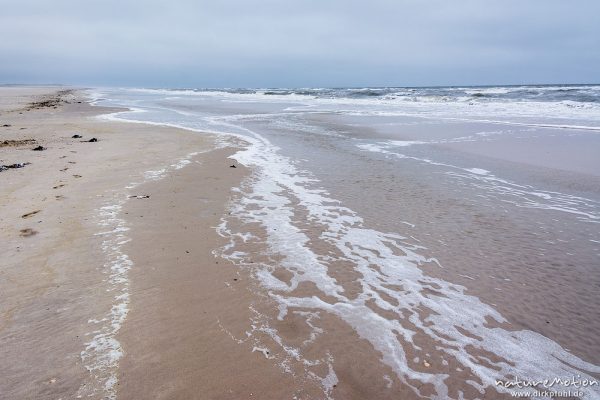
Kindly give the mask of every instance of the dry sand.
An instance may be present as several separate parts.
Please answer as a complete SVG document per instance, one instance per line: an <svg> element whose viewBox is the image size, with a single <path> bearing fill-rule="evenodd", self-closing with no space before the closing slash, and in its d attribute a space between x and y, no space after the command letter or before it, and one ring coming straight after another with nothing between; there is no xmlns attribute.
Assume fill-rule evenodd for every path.
<svg viewBox="0 0 600 400"><path fill-rule="evenodd" d="M245 278L224 261L218 262L211 252L221 241L214 229L224 211L231 190L247 172L242 168L229 168L231 149L216 150L213 137L176 129L102 121L93 117L112 110L89 106L81 92L55 87L2 87L0 95L0 165L30 163L23 168L0 171L0 398L7 399L105 398L119 394L119 398L240 398L270 390L271 399L286 394L286 384L273 392L272 380L284 383L287 378L259 354L235 343L219 322L224 318L246 324L250 294L245 288ZM32 151L35 146L45 147L44 151ZM86 142L94 136L98 142Z"/></svg>

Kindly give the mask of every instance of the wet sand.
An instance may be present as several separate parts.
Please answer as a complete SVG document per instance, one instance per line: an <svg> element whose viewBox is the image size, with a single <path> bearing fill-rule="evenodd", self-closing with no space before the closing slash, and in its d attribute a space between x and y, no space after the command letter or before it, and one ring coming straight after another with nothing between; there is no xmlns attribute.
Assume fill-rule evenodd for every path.
<svg viewBox="0 0 600 400"><path fill-rule="evenodd" d="M119 397L123 399L142 398L167 399L229 399L250 398L273 399L291 398L294 390L293 380L259 352L253 352L250 342L240 347L230 334L243 338L251 313L249 306L255 302L254 294L247 290L249 276L221 258L213 255L212 251L226 243L214 233L225 209L223 200L247 172L240 168L230 168L232 161L225 158L232 150L218 150L207 155L164 180L139 187L139 191L151 195L150 199L129 202L123 210L129 216L132 240L125 249L136 267L131 272L131 311L123 328L118 336L126 351L119 373Z"/></svg>

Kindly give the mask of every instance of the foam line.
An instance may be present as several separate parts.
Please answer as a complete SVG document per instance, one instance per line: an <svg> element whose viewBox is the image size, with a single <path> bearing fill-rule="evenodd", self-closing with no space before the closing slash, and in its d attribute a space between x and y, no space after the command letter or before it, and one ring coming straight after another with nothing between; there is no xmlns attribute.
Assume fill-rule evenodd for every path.
<svg viewBox="0 0 600 400"><path fill-rule="evenodd" d="M424 158L409 156L395 150L398 146L396 141L388 141L384 142L356 144L359 149L383 154L401 159L411 160L430 165L443 167L447 169L446 174L452 177L466 181L477 187L502 197L505 201L518 207L542 209L570 214L582 221L594 223L600 223L600 203L594 200L586 198L553 191L544 191L528 185L521 185L506 179L495 176L489 171L479 168L465 168Z"/></svg>
<svg viewBox="0 0 600 400"><path fill-rule="evenodd" d="M201 152L192 152L173 163L161 168L144 172L139 180L131 183L121 190L111 192L107 201L99 208L98 213L95 217L96 223L102 230L94 235L101 240L101 247L105 260L101 272L106 275L107 290L111 295L113 299L111 307L107 314L101 319L91 319L87 322L93 329L86 334L90 338L80 356L83 364L90 374L89 378L79 388L77 394L78 398L92 397L99 395L108 400L115 400L117 396L118 377L117 373L120 360L124 354L124 350L116 337L127 317L129 310L130 297L129 286L129 271L135 265L125 252L124 245L131 240L128 235L129 228L126 222L120 215L125 204L128 200L133 189L147 182L162 179L171 172L182 168L190 163L190 159Z"/></svg>
<svg viewBox="0 0 600 400"><path fill-rule="evenodd" d="M289 310L301 308L332 313L348 323L362 337L368 340L382 355L382 362L392 367L400 379L419 393L419 389L409 382L415 380L433 385L438 399L448 398L444 374L424 373L411 368L406 358L406 347L419 351L412 339L415 334L425 334L442 346L440 350L471 370L481 382L470 381L470 385L479 391L493 386L498 377L523 376L535 377L577 375L583 370L598 374L600 368L572 355L550 339L531 331L511 331L489 327L488 319L501 323L507 321L497 311L477 298L466 294L464 287L426 276L417 266L428 261L402 242L402 237L362 227L362 219L348 208L330 205L338 203L315 185L315 179L306 171L297 170L291 161L279 155L275 147L264 140L256 142L234 156L240 163L257 169L254 182L231 211L233 216L246 223L260 223L268 233L266 241L270 253L284 255L279 265L291 272L293 276L289 285L272 276L269 268L262 269L257 277L280 305L279 318L284 318ZM290 205L296 202L309 214L308 220L318 221L320 227L327 227L320 239L341 251L348 263L361 275L362 292L354 301L344 296L344 291L328 273L327 258L314 252L308 245L309 238L293 224L294 208ZM287 295L302 281L312 281L323 293L336 299L336 304L327 303L316 297L298 298ZM365 305L370 299L383 309L408 317L414 328L408 328L396 320L387 320ZM483 363L468 348L480 349L493 353L503 361ZM588 389L585 398L600 398L597 392ZM425 319L421 315L422 308L433 311ZM404 287L401 291L388 289L389 285ZM385 301L379 293L384 293L395 301ZM396 250L403 252L404 256L398 255ZM436 287L435 294L429 292Z"/></svg>

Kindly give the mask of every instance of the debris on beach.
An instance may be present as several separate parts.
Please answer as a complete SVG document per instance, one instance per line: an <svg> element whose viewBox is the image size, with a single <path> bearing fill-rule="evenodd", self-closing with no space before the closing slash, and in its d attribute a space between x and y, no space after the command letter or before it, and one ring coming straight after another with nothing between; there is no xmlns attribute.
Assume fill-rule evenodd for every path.
<svg viewBox="0 0 600 400"><path fill-rule="evenodd" d="M0 171L3 171L9 169L17 169L25 167L26 165L30 165L30 163L26 162L24 163L18 163L7 165L0 165Z"/></svg>
<svg viewBox="0 0 600 400"><path fill-rule="evenodd" d="M77 134L76 134L71 137L75 139L79 138L81 138L84 136Z"/></svg>
<svg viewBox="0 0 600 400"><path fill-rule="evenodd" d="M129 198L146 199L150 198L150 195L133 195L129 196Z"/></svg>
<svg viewBox="0 0 600 400"><path fill-rule="evenodd" d="M59 98L50 98L52 99L43 100L36 102L31 103L29 107L31 107L28 109L33 109L52 108L56 108L57 105L61 103Z"/></svg>
<svg viewBox="0 0 600 400"><path fill-rule="evenodd" d="M46 148L40 145L32 149L34 151L42 151L46 150Z"/></svg>
<svg viewBox="0 0 600 400"><path fill-rule="evenodd" d="M231 165L230 164L230 168L237 168L235 164Z"/></svg>
<svg viewBox="0 0 600 400"><path fill-rule="evenodd" d="M36 139L21 139L19 140L5 140L1 142L0 143L0 147L15 147L34 144L36 143Z"/></svg>
<svg viewBox="0 0 600 400"><path fill-rule="evenodd" d="M22 215L21 218L25 219L30 217L40 212L42 210L37 210L30 212Z"/></svg>
<svg viewBox="0 0 600 400"><path fill-rule="evenodd" d="M9 124L4 124L1 126L6 127L11 127L11 125Z"/></svg>
<svg viewBox="0 0 600 400"><path fill-rule="evenodd" d="M64 99L65 96L72 95L74 90L70 89L62 90L53 95L45 96L42 97L38 100L30 103L26 106L26 110L29 111L33 109L37 109L50 108L56 109L61 103L70 103Z"/></svg>
<svg viewBox="0 0 600 400"><path fill-rule="evenodd" d="M96 138L91 138L91 139L86 142L98 142L98 139Z"/></svg>

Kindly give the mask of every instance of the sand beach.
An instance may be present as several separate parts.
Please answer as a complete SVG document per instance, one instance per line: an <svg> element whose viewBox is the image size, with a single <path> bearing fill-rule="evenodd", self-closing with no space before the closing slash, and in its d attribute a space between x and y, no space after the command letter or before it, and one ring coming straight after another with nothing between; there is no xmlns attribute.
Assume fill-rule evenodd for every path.
<svg viewBox="0 0 600 400"><path fill-rule="evenodd" d="M511 389L504 386L519 378L597 380L599 375L597 304L600 183L594 150L599 143L594 108L577 113L561 105L537 116L547 103L522 103L512 111L505 101L478 104L437 102L439 89L423 89L427 102L398 100L392 87L386 98L358 97L354 89L291 93L284 92L4 86L0 90L0 392L5 399L284 399L511 398ZM597 388L578 386L566 398L598 399Z"/></svg>

